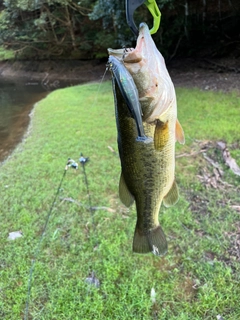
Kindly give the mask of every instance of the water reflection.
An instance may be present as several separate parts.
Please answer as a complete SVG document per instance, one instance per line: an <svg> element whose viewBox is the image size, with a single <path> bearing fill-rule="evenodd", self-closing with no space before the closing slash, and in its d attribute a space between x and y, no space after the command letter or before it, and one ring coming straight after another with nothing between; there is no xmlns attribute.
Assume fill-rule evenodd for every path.
<svg viewBox="0 0 240 320"><path fill-rule="evenodd" d="M65 87L71 85L68 83L59 83L58 79L55 81L48 81L48 75L46 72L46 76L40 81L32 81L20 79L8 80L0 78L0 161L3 161L10 153L13 149L21 140L30 120L29 114L34 104L46 96L49 92L58 88L59 87Z"/></svg>

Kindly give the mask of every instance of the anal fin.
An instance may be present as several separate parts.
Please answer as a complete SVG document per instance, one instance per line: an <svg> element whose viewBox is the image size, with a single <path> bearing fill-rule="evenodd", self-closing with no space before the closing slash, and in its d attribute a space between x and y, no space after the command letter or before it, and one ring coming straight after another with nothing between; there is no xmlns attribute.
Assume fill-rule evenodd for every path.
<svg viewBox="0 0 240 320"><path fill-rule="evenodd" d="M164 233L160 225L159 224L156 228L149 230L147 234L144 233L136 226L133 242L133 252L143 254L151 252L155 254L156 255L164 255L167 251L167 241Z"/></svg>
<svg viewBox="0 0 240 320"><path fill-rule="evenodd" d="M169 207L175 205L177 203L179 196L178 188L176 182L174 181L171 188L167 194L163 199L163 203L165 207Z"/></svg>
<svg viewBox="0 0 240 320"><path fill-rule="evenodd" d="M121 201L126 207L130 207L133 203L135 199L134 198L134 197L130 192L127 186L122 172L121 174L119 184L119 196Z"/></svg>

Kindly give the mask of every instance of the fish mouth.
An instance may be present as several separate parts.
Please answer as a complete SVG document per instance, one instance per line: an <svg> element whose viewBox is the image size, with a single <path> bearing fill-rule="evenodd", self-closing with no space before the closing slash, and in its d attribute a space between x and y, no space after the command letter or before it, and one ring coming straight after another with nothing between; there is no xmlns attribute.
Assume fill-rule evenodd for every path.
<svg viewBox="0 0 240 320"><path fill-rule="evenodd" d="M128 48L116 49L108 48L108 54L114 56L120 60L123 60L125 64L126 63L138 63L140 62L148 56L148 47L150 47L150 41L151 37L149 29L146 23L141 23L139 27L139 35L137 39L137 41L136 48Z"/></svg>
<svg viewBox="0 0 240 320"><path fill-rule="evenodd" d="M141 22L143 23L140 23L139 28L139 34L138 39L141 35L141 37L151 36L150 33L148 26L145 22Z"/></svg>
<svg viewBox="0 0 240 320"><path fill-rule="evenodd" d="M142 57L137 50L133 48L129 48L117 49L108 48L108 54L113 56L120 60L121 60L125 63L139 63L142 59Z"/></svg>
<svg viewBox="0 0 240 320"><path fill-rule="evenodd" d="M126 49L122 48L124 49L115 49L109 48L107 50L110 57L110 55L114 56L120 60L122 60L124 54L124 50Z"/></svg>
<svg viewBox="0 0 240 320"><path fill-rule="evenodd" d="M128 50L125 54L124 59L123 59L125 63L138 63L142 61L143 59L147 59L149 50L151 47L151 41L152 41L149 29L146 23L141 23L139 27L139 34L137 40L136 48Z"/></svg>

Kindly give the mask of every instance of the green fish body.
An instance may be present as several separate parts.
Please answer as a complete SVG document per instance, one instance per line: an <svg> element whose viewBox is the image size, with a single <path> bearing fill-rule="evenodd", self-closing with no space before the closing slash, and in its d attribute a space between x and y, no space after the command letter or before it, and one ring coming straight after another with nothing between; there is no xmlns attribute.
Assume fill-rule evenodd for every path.
<svg viewBox="0 0 240 320"><path fill-rule="evenodd" d="M157 255L164 255L167 250L167 241L158 219L159 212L162 202L167 207L175 204L178 199L178 190L175 180L175 142L184 143L184 135L181 126L177 120L177 107L174 87L166 68L163 57L157 49L152 39L146 24L141 24L136 48L124 54L124 64L132 76L138 90L142 113L142 118L145 135L150 138L146 143L136 140L137 132L136 123L129 110L122 96L117 84L115 84L114 93L118 139L118 145L122 171L119 186L119 195L122 202L128 207L136 201L137 220L133 242L133 252L144 253L152 252ZM119 58L121 51L117 49L115 55ZM110 48L109 52L114 56L115 51Z"/></svg>

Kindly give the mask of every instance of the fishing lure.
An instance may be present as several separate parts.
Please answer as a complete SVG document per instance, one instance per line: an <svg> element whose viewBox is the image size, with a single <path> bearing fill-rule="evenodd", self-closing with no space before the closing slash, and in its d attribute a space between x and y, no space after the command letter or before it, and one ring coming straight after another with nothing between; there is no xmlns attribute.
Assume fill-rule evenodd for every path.
<svg viewBox="0 0 240 320"><path fill-rule="evenodd" d="M122 61L113 56L109 56L107 67L112 72L113 78L113 82L115 78L118 85L120 91L125 101L132 116L135 120L137 128L138 134L137 141L149 142L153 139L150 139L145 135L142 120L142 113L141 106L139 102L139 97L137 88L131 75L128 71L124 65Z"/></svg>

